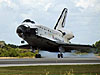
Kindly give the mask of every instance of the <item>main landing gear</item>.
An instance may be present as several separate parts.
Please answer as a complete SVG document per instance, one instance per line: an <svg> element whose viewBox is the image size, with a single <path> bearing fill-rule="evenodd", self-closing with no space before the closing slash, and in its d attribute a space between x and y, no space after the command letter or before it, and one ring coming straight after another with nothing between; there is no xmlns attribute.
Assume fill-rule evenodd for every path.
<svg viewBox="0 0 100 75"><path fill-rule="evenodd" d="M58 54L58 58L63 58L63 54Z"/></svg>
<svg viewBox="0 0 100 75"><path fill-rule="evenodd" d="M60 54L58 54L58 58L63 58L63 54L61 54L65 51L61 45L59 48Z"/></svg>

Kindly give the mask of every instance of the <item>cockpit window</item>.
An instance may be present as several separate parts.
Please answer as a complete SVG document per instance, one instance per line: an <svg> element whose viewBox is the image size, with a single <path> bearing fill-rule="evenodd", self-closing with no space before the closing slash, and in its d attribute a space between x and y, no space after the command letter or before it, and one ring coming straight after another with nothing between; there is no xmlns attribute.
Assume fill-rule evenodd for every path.
<svg viewBox="0 0 100 75"><path fill-rule="evenodd" d="M30 22L34 24L35 24L35 22L30 20L31 19L27 19L22 22Z"/></svg>

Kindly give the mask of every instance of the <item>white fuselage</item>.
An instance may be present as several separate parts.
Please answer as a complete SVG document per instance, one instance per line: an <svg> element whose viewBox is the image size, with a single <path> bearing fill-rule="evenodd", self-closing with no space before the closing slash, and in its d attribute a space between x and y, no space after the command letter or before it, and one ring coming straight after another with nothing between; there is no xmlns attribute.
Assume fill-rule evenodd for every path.
<svg viewBox="0 0 100 75"><path fill-rule="evenodd" d="M38 25L30 23L25 23L27 22L21 24L27 27L29 26L31 28L37 28L36 35L41 37L46 38L50 40L55 41L58 43L70 43L70 41L69 40L73 38L73 36L72 32L66 31L65 33L67 34L63 36L63 35L60 31L52 29L42 25ZM62 30L62 32L63 32L63 31Z"/></svg>

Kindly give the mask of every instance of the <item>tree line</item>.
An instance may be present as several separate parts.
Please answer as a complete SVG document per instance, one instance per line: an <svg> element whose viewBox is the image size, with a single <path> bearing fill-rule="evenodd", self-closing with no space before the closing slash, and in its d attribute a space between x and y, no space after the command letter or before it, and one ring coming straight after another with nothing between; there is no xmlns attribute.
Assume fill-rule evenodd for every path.
<svg viewBox="0 0 100 75"><path fill-rule="evenodd" d="M8 45L3 46L5 47L0 48L0 57L34 57L35 55L35 53L33 53L28 49L20 49L15 45L8 44Z"/></svg>
<svg viewBox="0 0 100 75"><path fill-rule="evenodd" d="M100 40L98 41L93 45L97 48L96 49L98 54L100 55Z"/></svg>

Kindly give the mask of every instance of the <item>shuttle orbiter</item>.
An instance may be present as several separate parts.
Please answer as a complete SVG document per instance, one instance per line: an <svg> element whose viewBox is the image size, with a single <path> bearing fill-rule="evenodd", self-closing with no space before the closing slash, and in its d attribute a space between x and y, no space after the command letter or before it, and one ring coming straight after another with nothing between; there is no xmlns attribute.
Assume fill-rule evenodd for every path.
<svg viewBox="0 0 100 75"><path fill-rule="evenodd" d="M74 37L73 33L64 29L65 24L66 20L67 12L68 12L67 8L64 8L55 26L54 25L54 29L52 29L42 25L35 24L35 22L29 19L24 20L20 26L19 25L16 31L19 36L20 37L28 43L30 45L26 45L31 48L32 48L33 52L37 49L51 52L61 52L58 54L58 58L61 58L59 57L63 58L63 54L61 53L66 52L68 52L72 50L80 50L89 49L93 48L93 46L87 45L73 44L69 41L73 38L74 38ZM36 58L40 58L41 56L42 55L38 54L37 53Z"/></svg>

